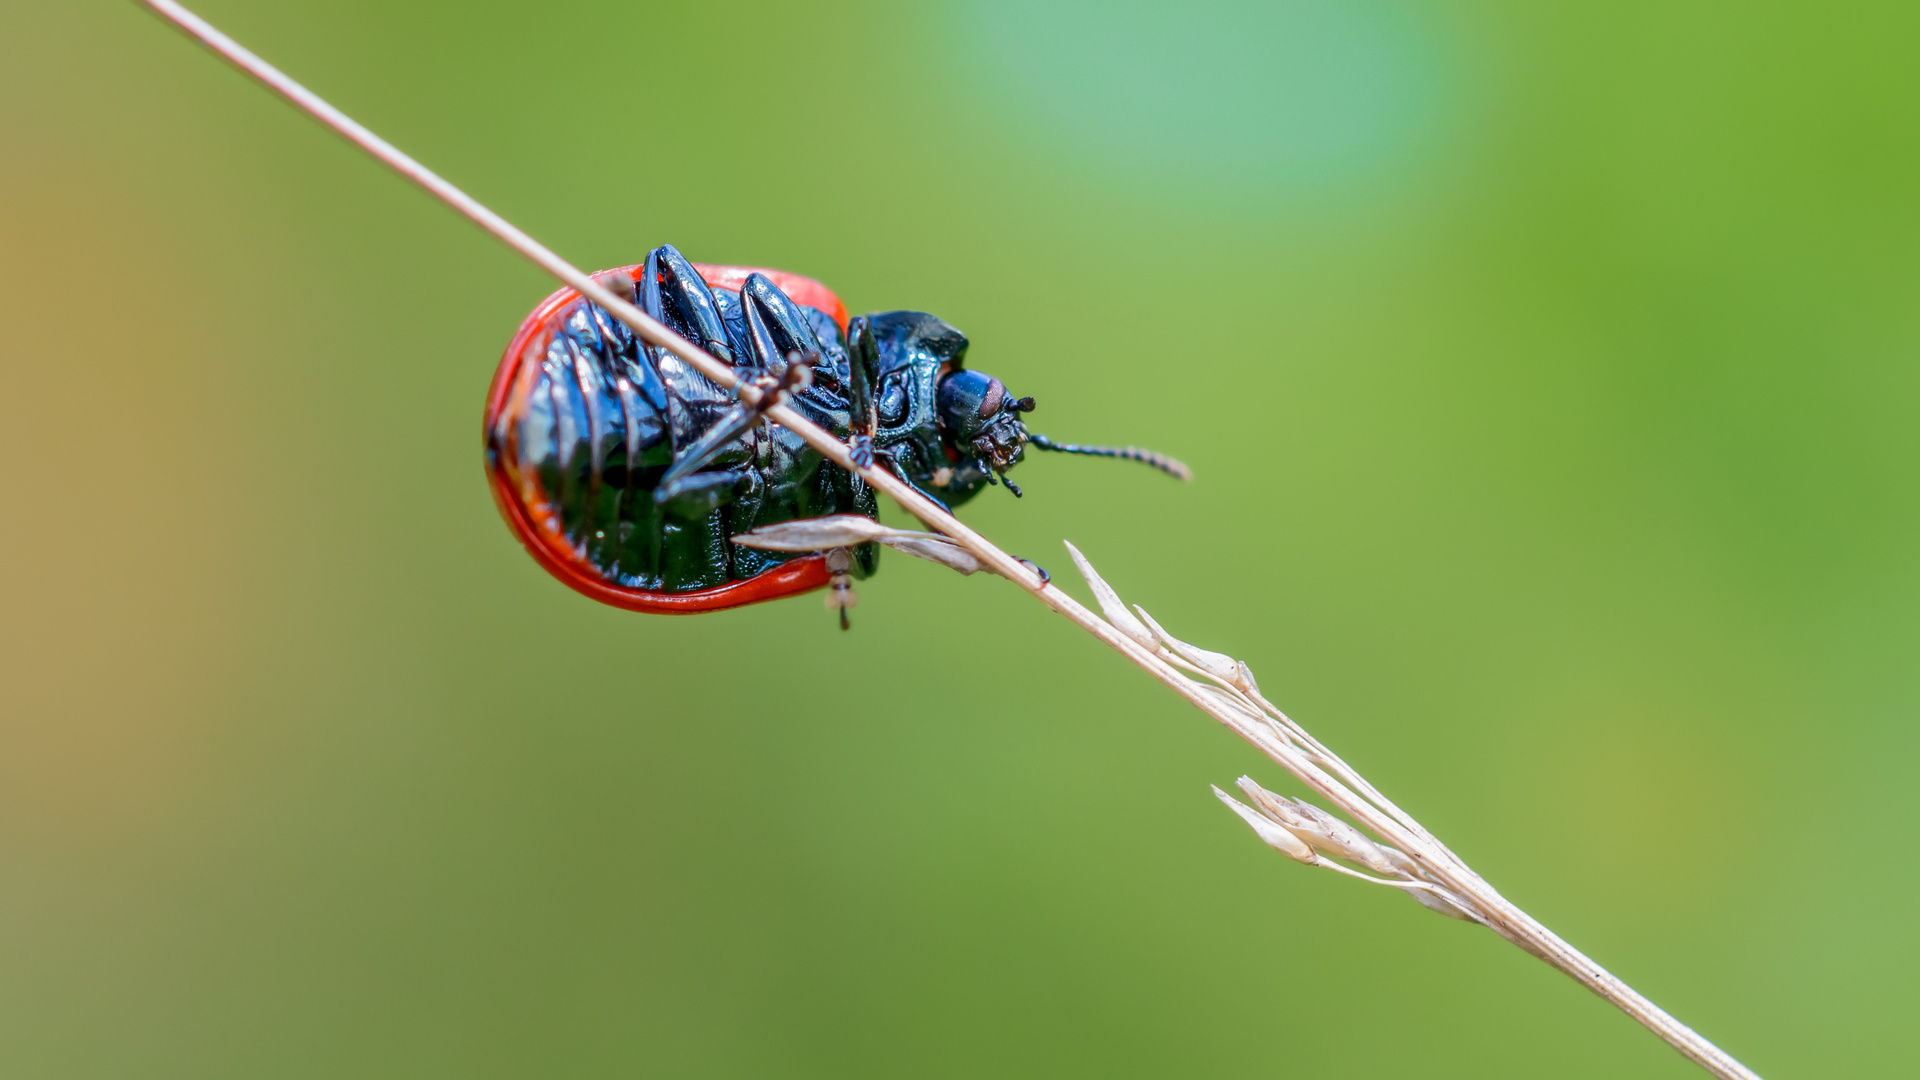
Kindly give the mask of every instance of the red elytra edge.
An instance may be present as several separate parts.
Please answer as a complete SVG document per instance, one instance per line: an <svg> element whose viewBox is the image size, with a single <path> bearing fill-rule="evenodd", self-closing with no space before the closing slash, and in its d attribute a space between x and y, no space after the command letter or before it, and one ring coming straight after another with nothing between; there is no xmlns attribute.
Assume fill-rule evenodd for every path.
<svg viewBox="0 0 1920 1080"><path fill-rule="evenodd" d="M609 581L559 536L559 531L539 528L507 480L504 463L496 460L488 469L491 490L500 513L530 555L553 576L588 598L628 610L670 614L690 614L724 609L800 594L827 586L830 576L821 555L806 556L777 565L751 578L713 588L683 593L664 593L628 588ZM535 335L552 330L549 324L580 295L567 286L547 297L523 322L506 349L489 389L483 431L483 444L494 425L519 374L522 356ZM794 301L829 314L844 332L849 318L844 305L832 291L814 279L782 271L753 267L719 266L695 263L694 267L710 287L738 291L749 274L762 273ZM611 270L637 280L644 271L643 264Z"/></svg>

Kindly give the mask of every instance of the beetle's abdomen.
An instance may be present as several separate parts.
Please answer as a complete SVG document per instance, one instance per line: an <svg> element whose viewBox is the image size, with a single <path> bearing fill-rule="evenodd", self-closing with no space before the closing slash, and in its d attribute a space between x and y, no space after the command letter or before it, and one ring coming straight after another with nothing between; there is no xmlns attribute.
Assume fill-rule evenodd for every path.
<svg viewBox="0 0 1920 1080"><path fill-rule="evenodd" d="M503 516L535 558L569 585L599 600L641 611L702 611L768 599L823 586L828 576L818 556L794 558L736 547L728 537L760 524L845 509L847 481L777 429L751 430L705 469L739 478L726 503L705 511L656 506L652 492L677 452L695 442L735 400L675 357L645 348L626 326L567 288L546 299L524 322L502 359L489 397L485 426L489 476ZM845 316L837 298L817 282L784 274L774 280L808 308L807 317L819 329L836 333ZM737 293L717 293L714 311L730 339L738 316ZM714 286L738 285L751 270L700 266L699 275ZM809 413L830 421L836 394L810 391ZM675 330L693 330L669 318Z"/></svg>

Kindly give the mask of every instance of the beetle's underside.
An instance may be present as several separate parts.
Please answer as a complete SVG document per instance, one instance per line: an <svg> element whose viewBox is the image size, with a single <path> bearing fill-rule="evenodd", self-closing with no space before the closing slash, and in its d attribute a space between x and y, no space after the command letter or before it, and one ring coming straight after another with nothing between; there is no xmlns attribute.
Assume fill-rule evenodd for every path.
<svg viewBox="0 0 1920 1080"><path fill-rule="evenodd" d="M734 405L734 398L666 352L649 348L600 308L563 289L533 313L509 347L490 404L487 431L489 465L503 508L530 548L572 584L584 577L601 586L596 598L625 593L642 609L657 595L674 610L699 610L769 598L765 590L729 589L800 555L738 547L728 538L761 525L840 513L874 514L874 495L857 477L832 466L781 427L760 424L744 432L710 461L690 497L658 504L653 495L661 475ZM763 370L766 358L755 356L741 300L746 271L655 259L655 273L664 278L656 318L744 369ZM808 280L781 274L790 288L821 306L797 304L773 285L781 318L768 321L778 352L818 350L814 385L794 393L792 403L820 425L844 436L850 426L844 388L848 356L841 339L844 309L830 291ZM827 575L817 572L783 575L775 596L823 585ZM644 295L645 265L625 269ZM701 595L718 592L712 605L689 605ZM859 570L871 571L874 557L868 548ZM675 280L676 268L693 282Z"/></svg>
<svg viewBox="0 0 1920 1080"><path fill-rule="evenodd" d="M771 424L672 354L638 340L628 327L568 288L549 297L523 324L504 355L489 396L485 431L490 480L503 514L530 552L555 575L595 599L640 611L705 611L789 595L834 582L838 599L851 604L848 579L873 572L878 552L871 542L815 553L744 546L735 539L757 529L805 519L876 515L875 494L857 475L833 465L786 428ZM1026 447L1138 459L1184 478L1185 466L1144 450L1064 445L1028 432L1020 417L1034 402L1008 394L998 379L963 368L967 341L957 329L924 312L890 312L849 320L837 296L811 279L776 271L696 265L664 245L640 265L606 273L633 284L632 298L652 317L732 366L745 380L782 380L789 404L815 423L943 505L956 505L996 482L1018 462Z"/></svg>

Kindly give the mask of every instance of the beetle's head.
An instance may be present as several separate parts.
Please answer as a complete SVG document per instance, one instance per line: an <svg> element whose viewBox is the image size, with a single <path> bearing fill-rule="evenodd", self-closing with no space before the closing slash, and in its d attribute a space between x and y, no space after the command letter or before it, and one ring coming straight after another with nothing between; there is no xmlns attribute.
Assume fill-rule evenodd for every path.
<svg viewBox="0 0 1920 1080"><path fill-rule="evenodd" d="M1191 475L1183 463L1136 447L1085 446L1057 442L1029 430L1021 415L1034 410L1034 398L1012 396L998 378L963 367L968 339L955 328L927 313L901 311L881 313L854 320L852 337L874 353L870 361L879 377L876 405L881 431L875 441L913 480L957 506L984 486L1002 482L1016 496L1021 492L1004 474L1022 460L1028 447L1041 450L1136 460L1186 480ZM934 379L931 409L923 396L924 378Z"/></svg>
<svg viewBox="0 0 1920 1080"><path fill-rule="evenodd" d="M1022 459L1029 432L1018 416L1035 408L1032 397L1014 398L997 378L977 371L962 369L946 375L937 386L936 405L944 443L959 459L979 462L984 470L1002 474Z"/></svg>

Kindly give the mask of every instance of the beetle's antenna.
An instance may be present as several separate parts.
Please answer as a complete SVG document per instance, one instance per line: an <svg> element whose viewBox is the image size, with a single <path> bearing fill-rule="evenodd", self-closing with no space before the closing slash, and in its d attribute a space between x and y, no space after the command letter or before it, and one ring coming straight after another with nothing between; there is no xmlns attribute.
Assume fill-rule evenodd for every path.
<svg viewBox="0 0 1920 1080"><path fill-rule="evenodd" d="M1057 443L1043 434L1032 434L1029 438L1030 444L1039 449L1064 453L1117 458L1141 462L1183 481L1191 481L1193 472L1187 465L1166 455L1132 446L1122 447L1085 446L1068 443Z"/></svg>

